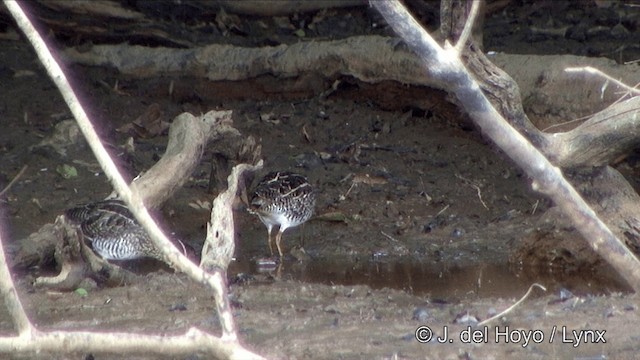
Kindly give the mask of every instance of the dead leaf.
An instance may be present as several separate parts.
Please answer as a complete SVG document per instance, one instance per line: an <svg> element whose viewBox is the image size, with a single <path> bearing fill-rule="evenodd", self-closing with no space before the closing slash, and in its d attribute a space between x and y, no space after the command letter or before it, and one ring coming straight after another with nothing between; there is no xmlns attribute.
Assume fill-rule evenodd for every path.
<svg viewBox="0 0 640 360"><path fill-rule="evenodd" d="M312 143L311 137L310 136L308 132L306 127L307 125L305 124L302 128L302 133L305 139L308 143Z"/></svg>
<svg viewBox="0 0 640 360"><path fill-rule="evenodd" d="M143 114L130 123L122 126L116 130L119 132L124 133L141 138L151 138L160 135L167 130L170 124L163 120L164 115L159 104L154 103L147 108Z"/></svg>

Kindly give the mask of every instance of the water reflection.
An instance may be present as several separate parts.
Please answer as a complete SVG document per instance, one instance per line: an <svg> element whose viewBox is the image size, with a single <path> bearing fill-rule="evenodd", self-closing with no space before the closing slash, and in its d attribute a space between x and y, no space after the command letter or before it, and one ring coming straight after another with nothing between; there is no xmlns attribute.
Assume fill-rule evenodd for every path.
<svg viewBox="0 0 640 360"><path fill-rule="evenodd" d="M374 289L389 288L400 289L416 295L424 295L434 299L440 299L451 301L469 299L503 297L507 298L518 297L525 293L532 283L544 285L549 293L556 293L561 289L567 289L577 295L595 294L608 294L614 292L628 290L620 279L607 269L597 269L570 275L528 271L524 269L515 270L507 264L479 264L468 266L461 266L457 264L431 263L423 263L415 261L395 261L391 262L367 261L355 261L351 259L315 259L299 263L284 263L277 272L277 276L287 279L293 279L304 282L334 285L367 285ZM232 273L245 272L255 274L259 272L255 263L247 259L239 259L230 269Z"/></svg>

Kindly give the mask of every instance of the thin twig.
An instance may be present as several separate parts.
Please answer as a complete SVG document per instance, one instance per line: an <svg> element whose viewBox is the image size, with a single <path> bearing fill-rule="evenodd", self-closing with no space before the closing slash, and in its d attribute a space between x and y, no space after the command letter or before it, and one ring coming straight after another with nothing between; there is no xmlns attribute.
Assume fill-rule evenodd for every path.
<svg viewBox="0 0 640 360"><path fill-rule="evenodd" d="M539 204L539 200L536 200L533 206L531 213L531 215L535 215L535 213Z"/></svg>
<svg viewBox="0 0 640 360"><path fill-rule="evenodd" d="M390 240L394 242L398 243L399 241L390 235L386 233L383 231L381 231L381 234L388 238Z"/></svg>
<svg viewBox="0 0 640 360"><path fill-rule="evenodd" d="M598 69L588 66L584 67L570 67L565 69L565 72L572 73L578 73L582 72L586 73L600 76L608 80L625 89L629 92L637 95L640 94L640 90L630 86L604 73ZM603 85L603 90L605 88Z"/></svg>
<svg viewBox="0 0 640 360"><path fill-rule="evenodd" d="M465 47L472 32L473 26L477 17L480 4L480 0L473 0L471 10L464 27L462 32L455 46L456 51L460 54L463 52L464 47Z"/></svg>
<svg viewBox="0 0 640 360"><path fill-rule="evenodd" d="M350 193L356 184L356 183L352 181L352 182L349 188L345 194L340 197L342 198L346 198Z"/></svg>
<svg viewBox="0 0 640 360"><path fill-rule="evenodd" d="M592 117L594 115L592 114L585 116L567 121L550 125L540 131L546 132L549 130L559 127L563 126L582 121L586 120Z"/></svg>
<svg viewBox="0 0 640 360"><path fill-rule="evenodd" d="M489 210L488 206L486 204L483 200L482 198L482 194L480 189L479 186L478 186L474 184L469 184L477 190L477 193L479 200L483 206L486 210Z"/></svg>
<svg viewBox="0 0 640 360"><path fill-rule="evenodd" d="M566 68L564 72L584 72L601 76L608 80L613 82L625 89L629 90L626 92L616 100L608 106L611 107L620 102L629 96L632 92L640 93L640 89L637 89L640 84L636 84L636 85L632 87L617 80L597 69L592 67L574 67L570 68ZM571 120L551 125L541 130L544 132L547 132L548 130L578 122L592 118L595 114L590 114L588 115ZM608 82L601 87L601 97L603 97L607 86Z"/></svg>
<svg viewBox="0 0 640 360"><path fill-rule="evenodd" d="M12 180L0 193L0 197L4 196L6 192L10 191L9 190L13 185L24 173L27 170L28 166L29 165L24 165L20 171L18 173Z"/></svg>
<svg viewBox="0 0 640 360"><path fill-rule="evenodd" d="M448 204L436 214L436 217L440 215L446 211L450 206L450 204Z"/></svg>
<svg viewBox="0 0 640 360"><path fill-rule="evenodd" d="M477 326L481 326L486 324L494 320L503 316L511 311L526 299L530 294L534 288L534 287L538 287L544 291L546 291L546 288L544 286L537 283L535 283L530 286L528 290L522 298L521 298L515 303L500 313L478 323Z"/></svg>
<svg viewBox="0 0 640 360"><path fill-rule="evenodd" d="M473 188L476 189L479 200L485 209L489 210L489 209L485 202L483 201L480 187L470 180L466 178L459 174L455 174L456 177L462 180L468 185Z"/></svg>

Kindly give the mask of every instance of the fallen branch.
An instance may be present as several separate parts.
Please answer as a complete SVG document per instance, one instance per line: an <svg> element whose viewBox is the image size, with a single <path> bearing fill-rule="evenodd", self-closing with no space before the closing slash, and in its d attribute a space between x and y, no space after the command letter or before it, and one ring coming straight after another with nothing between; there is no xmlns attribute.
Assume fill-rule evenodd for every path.
<svg viewBox="0 0 640 360"><path fill-rule="evenodd" d="M28 167L28 165L24 165L18 173L11 181L10 183L6 185L4 189L0 192L0 197L4 196L21 176L22 176Z"/></svg>
<svg viewBox="0 0 640 360"><path fill-rule="evenodd" d="M565 69L565 72L570 73L585 73L599 76L603 78L609 82L611 82L620 87L624 89L629 93L636 95L640 95L640 91L637 87L631 87L624 83L608 75L597 69L590 66L583 67L569 67ZM608 83L605 83L602 88L602 93L607 89Z"/></svg>
<svg viewBox="0 0 640 360"><path fill-rule="evenodd" d="M238 137L238 131L232 127L231 111L211 111L203 115L197 117L187 113L180 114L172 121L169 131L167 142L167 149L159 161L147 171L133 181L139 189L140 196L147 207L154 209L158 208L180 188L189 177L202 158L202 149L213 142L228 138ZM9 250L11 254L12 268L24 270L33 267L38 267L51 262L56 246L60 247L65 238L65 232L60 223L44 226L27 238L20 240L13 244ZM63 263L56 258L58 264ZM114 197L118 194L113 194L109 197Z"/></svg>
<svg viewBox="0 0 640 360"><path fill-rule="evenodd" d="M640 117L640 95L616 104L594 115L571 131L553 134L548 137L549 141L544 154L557 166L564 168L577 167L593 167L606 166L616 159L630 152L640 144L640 126L638 126L638 117Z"/></svg>
<svg viewBox="0 0 640 360"><path fill-rule="evenodd" d="M308 42L273 47L249 48L215 44L187 49L153 48L127 45L97 45L81 51L71 48L63 52L68 60L85 65L114 67L131 78L147 78L161 74L216 81L233 81L253 79L259 76L270 75L285 79L299 77L311 71L332 82L340 76L350 76L367 83L378 83L389 79L404 84L444 89L450 88L450 84L442 78L423 71L423 64L418 57L397 46L397 40L378 36L355 36L343 40ZM472 53L466 53L468 65L482 82L481 86L503 115L509 115L508 121L552 161L561 167L582 166L598 166L604 162L613 160L632 146L640 146L640 127L633 126L633 118L640 113L639 98L623 104L615 104L603 110L620 91L626 91L627 87L614 83L603 89L597 99L584 98L590 104L578 107L583 111L603 111L592 116L588 123L596 123L604 132L590 132L587 125L566 132L561 141L556 134L543 133L533 125L524 112L516 83L505 79L505 73L494 65L477 49ZM546 98L550 107L559 107L558 101L566 103L569 96L579 97L585 93L598 93L604 86L588 79L568 78L564 70L567 64L575 64L577 60L557 56L557 60L545 60L549 67L541 67L541 72L520 81L530 87L528 98ZM547 79L558 88L565 89L561 97L547 84L544 90L534 83L539 78ZM532 60L513 55L504 55L502 62L511 66L509 59L513 56L519 66L526 66ZM610 141L610 135L615 132L624 142ZM590 146L590 151L585 154L571 150ZM630 78L640 80L637 75L631 74ZM593 160L586 156L596 154ZM583 139L593 139L585 144ZM569 115L574 110L565 110ZM598 58L594 62L604 62Z"/></svg>
<svg viewBox="0 0 640 360"><path fill-rule="evenodd" d="M227 268L232 260L235 250L235 229L233 215L233 203L241 188L245 188L243 180L245 172L252 172L261 169L264 161L260 160L257 165L240 164L234 167L228 178L228 188L214 199L211 212L211 219L207 226L207 235L202 253L200 268L212 273L226 283ZM225 285L216 291L224 295L214 297L220 318L225 317L221 322L225 324L233 324L232 313L227 300L227 290Z"/></svg>
<svg viewBox="0 0 640 360"><path fill-rule="evenodd" d="M157 208L173 195L177 189L181 188L200 162L205 146L210 142L222 139L226 136L240 136L239 132L232 126L231 111L212 111L197 117L187 113L180 114L172 122L168 136L168 142L166 151L159 161L149 170L133 181L145 205L150 208Z"/></svg>

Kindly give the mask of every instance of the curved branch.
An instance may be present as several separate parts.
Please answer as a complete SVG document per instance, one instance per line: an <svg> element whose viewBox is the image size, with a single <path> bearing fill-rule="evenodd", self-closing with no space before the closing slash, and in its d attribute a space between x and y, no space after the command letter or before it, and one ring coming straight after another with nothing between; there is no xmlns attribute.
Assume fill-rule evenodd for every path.
<svg viewBox="0 0 640 360"><path fill-rule="evenodd" d="M162 204L174 194L176 190L183 186L200 162L204 148L209 141L215 141L226 135L239 135L238 131L232 127L231 111L211 111L201 116L196 117L188 113L183 113L177 116L173 121L169 131L167 149L159 161L149 170L133 181L136 185L140 195L147 207L156 208Z"/></svg>
<svg viewBox="0 0 640 360"><path fill-rule="evenodd" d="M574 167L578 166L595 167L607 165L613 160L629 152L640 145L640 97L637 96L628 100L616 104L596 114L576 128L566 132L548 135L549 143L544 152L554 164L561 167Z"/></svg>

